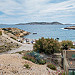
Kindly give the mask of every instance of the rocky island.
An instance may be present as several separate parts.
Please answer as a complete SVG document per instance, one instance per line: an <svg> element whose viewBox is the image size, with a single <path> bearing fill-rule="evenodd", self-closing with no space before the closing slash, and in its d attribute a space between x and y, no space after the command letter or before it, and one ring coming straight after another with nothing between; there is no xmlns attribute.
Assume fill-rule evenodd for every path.
<svg viewBox="0 0 75 75"><path fill-rule="evenodd" d="M29 23L20 23L15 25L64 25L62 23L56 22L31 22Z"/></svg>
<svg viewBox="0 0 75 75"><path fill-rule="evenodd" d="M72 26L64 28L65 29L71 29L75 30L75 26Z"/></svg>

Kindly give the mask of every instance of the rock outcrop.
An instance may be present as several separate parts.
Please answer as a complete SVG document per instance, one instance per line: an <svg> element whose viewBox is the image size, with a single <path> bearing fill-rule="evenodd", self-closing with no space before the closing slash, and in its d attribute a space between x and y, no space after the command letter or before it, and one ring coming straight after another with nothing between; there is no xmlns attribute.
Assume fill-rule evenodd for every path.
<svg viewBox="0 0 75 75"><path fill-rule="evenodd" d="M64 28L65 29L71 29L75 30L75 26L72 26Z"/></svg>
<svg viewBox="0 0 75 75"><path fill-rule="evenodd" d="M21 37L29 34L30 32L25 31L17 28L3 28L1 29L7 32L7 33L11 33L16 36L19 37Z"/></svg>

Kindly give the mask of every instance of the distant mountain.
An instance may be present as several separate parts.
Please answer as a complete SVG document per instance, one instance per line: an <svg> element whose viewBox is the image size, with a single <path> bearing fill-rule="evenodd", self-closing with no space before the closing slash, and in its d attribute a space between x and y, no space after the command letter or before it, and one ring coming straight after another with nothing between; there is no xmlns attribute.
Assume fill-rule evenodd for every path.
<svg viewBox="0 0 75 75"><path fill-rule="evenodd" d="M54 24L57 25L64 25L62 23L56 22L52 22L49 24L54 25Z"/></svg>
<svg viewBox="0 0 75 75"><path fill-rule="evenodd" d="M56 22L31 22L29 23L20 23L15 25L64 25L62 23Z"/></svg>

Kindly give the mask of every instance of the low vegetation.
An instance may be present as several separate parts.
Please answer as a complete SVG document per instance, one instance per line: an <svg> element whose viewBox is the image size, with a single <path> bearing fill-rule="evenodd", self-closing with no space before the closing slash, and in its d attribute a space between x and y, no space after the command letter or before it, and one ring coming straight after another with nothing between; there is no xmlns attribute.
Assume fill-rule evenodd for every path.
<svg viewBox="0 0 75 75"><path fill-rule="evenodd" d="M61 42L61 46L63 50L67 50L71 48L72 46L73 48L73 42L68 40L66 42L65 40Z"/></svg>
<svg viewBox="0 0 75 75"><path fill-rule="evenodd" d="M29 55L24 55L23 58L24 59L32 61L34 64L36 61L37 60L33 57Z"/></svg>
<svg viewBox="0 0 75 75"><path fill-rule="evenodd" d="M56 66L50 63L49 64L48 62L47 67L53 70L56 70Z"/></svg>
<svg viewBox="0 0 75 75"><path fill-rule="evenodd" d="M46 64L46 60L45 60L40 56L41 55L33 51L31 52L30 52L24 55L23 57L24 59L32 61L34 63L38 64L42 64L42 65Z"/></svg>
<svg viewBox="0 0 75 75"><path fill-rule="evenodd" d="M25 67L28 69L32 68L28 65L30 64L24 64L24 68Z"/></svg>
<svg viewBox="0 0 75 75"><path fill-rule="evenodd" d="M0 53L11 50L14 48L19 48L21 46L16 43L4 43L4 45L1 45L0 48Z"/></svg>
<svg viewBox="0 0 75 75"><path fill-rule="evenodd" d="M65 72L62 72L57 75L65 75Z"/></svg>
<svg viewBox="0 0 75 75"><path fill-rule="evenodd" d="M0 31L0 35L2 35L2 31Z"/></svg>

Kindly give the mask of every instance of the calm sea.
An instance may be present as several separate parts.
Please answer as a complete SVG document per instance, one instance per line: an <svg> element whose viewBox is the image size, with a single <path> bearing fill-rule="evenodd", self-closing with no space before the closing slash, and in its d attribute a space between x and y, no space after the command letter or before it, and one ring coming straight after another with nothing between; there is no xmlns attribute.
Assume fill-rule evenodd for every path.
<svg viewBox="0 0 75 75"><path fill-rule="evenodd" d="M70 40L75 41L75 30L71 30L63 29L64 27L75 26L75 25L0 25L0 28L11 27L13 27L21 29L26 31L31 32L31 34L24 37L27 38L34 39L38 39L42 37L49 38L55 38L53 39L59 38L60 42L62 40ZM33 33L37 33L38 34L33 34Z"/></svg>

